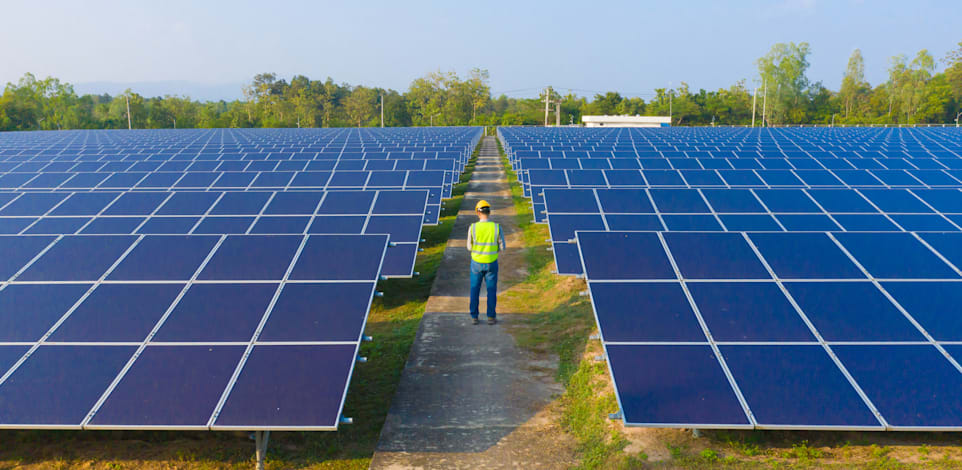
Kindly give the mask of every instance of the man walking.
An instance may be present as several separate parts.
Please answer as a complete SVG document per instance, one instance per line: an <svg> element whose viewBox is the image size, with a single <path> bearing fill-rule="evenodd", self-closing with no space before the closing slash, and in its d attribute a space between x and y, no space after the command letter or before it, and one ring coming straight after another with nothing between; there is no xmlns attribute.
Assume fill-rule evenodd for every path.
<svg viewBox="0 0 962 470"><path fill-rule="evenodd" d="M479 324L479 300L481 283L485 281L487 292L487 309L488 325L497 324L496 313L498 270L498 253L506 248L504 235L499 224L489 221L491 208L487 201L481 200L476 204L476 211L479 221L470 225L467 236L467 247L471 254L472 259L470 269L471 288L470 299L470 314L474 325Z"/></svg>

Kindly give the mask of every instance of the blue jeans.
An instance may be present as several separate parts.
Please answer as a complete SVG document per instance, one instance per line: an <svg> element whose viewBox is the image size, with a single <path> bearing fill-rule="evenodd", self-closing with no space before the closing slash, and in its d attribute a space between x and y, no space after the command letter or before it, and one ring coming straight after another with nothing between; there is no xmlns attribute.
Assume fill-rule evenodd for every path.
<svg viewBox="0 0 962 470"><path fill-rule="evenodd" d="M470 297L470 313L471 317L477 319L479 316L479 300L481 284L483 280L486 284L487 294L487 316L492 319L496 317L497 290L498 274L498 262L486 263L478 263L472 259L470 269L471 288Z"/></svg>

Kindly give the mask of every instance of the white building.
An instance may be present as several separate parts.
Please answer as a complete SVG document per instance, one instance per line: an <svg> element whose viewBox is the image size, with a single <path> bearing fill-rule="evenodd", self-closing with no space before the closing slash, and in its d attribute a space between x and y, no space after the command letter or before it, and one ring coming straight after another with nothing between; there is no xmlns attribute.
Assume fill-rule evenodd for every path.
<svg viewBox="0 0 962 470"><path fill-rule="evenodd" d="M626 115L622 116L598 115L582 115L582 121L586 127L671 127L671 117L653 116L630 116Z"/></svg>

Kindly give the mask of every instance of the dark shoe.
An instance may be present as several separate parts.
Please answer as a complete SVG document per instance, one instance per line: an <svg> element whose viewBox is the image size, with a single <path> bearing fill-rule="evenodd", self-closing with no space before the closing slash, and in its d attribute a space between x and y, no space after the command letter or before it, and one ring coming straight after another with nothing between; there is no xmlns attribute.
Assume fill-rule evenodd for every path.
<svg viewBox="0 0 962 470"><path fill-rule="evenodd" d="M488 325L494 325L497 323L497 319L495 318L488 318L488 322L487 320Z"/></svg>
<svg viewBox="0 0 962 470"><path fill-rule="evenodd" d="M480 322L478 318L472 318L472 325L478 325Z"/></svg>

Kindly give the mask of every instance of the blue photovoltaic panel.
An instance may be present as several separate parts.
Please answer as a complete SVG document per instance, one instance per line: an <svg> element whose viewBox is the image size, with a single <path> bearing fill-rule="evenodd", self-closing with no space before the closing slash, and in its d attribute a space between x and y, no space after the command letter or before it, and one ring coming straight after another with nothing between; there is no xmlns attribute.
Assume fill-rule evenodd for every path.
<svg viewBox="0 0 962 470"><path fill-rule="evenodd" d="M109 280L147 281L178 280L189 280L217 243L218 238L211 236L147 236L140 240L108 277Z"/></svg>
<svg viewBox="0 0 962 470"><path fill-rule="evenodd" d="M223 407L213 424L213 429L261 429L336 428L339 418L345 392L356 353L356 345L319 345L315 346L255 346L246 362Z"/></svg>
<svg viewBox="0 0 962 470"><path fill-rule="evenodd" d="M797 283L785 283L788 290L801 308L826 340L831 341L924 341L924 337L871 282L831 282Z"/></svg>
<svg viewBox="0 0 962 470"><path fill-rule="evenodd" d="M372 202L375 196L374 192L346 192L331 192L325 199L318 210L317 214L352 214L367 213Z"/></svg>
<svg viewBox="0 0 962 470"><path fill-rule="evenodd" d="M373 293L372 283L300 283L286 285L278 298L260 336L260 341L342 341L347 342L359 340Z"/></svg>
<svg viewBox="0 0 962 470"><path fill-rule="evenodd" d="M768 429L961 429L953 407L958 397L934 390L956 390L960 372L962 326L950 312L962 311L958 282L962 272L962 180L957 170L962 138L944 129L854 130L778 129L763 136L749 129L553 129L501 128L498 135L535 210L535 221L548 223L559 274L585 274L626 424L698 428L725 421L720 427L739 427L739 420L706 419L719 405L678 407L677 396L733 396L752 418L741 426ZM668 366L655 379L646 374L669 353L684 347L704 349L712 367ZM577 176L605 168L605 182L595 185ZM691 379L692 369L707 377L714 373L713 381ZM913 374L925 377L916 392ZM663 394L665 380L679 385ZM659 416L670 409L683 418ZM678 318L694 319L686 327Z"/></svg>
<svg viewBox="0 0 962 470"><path fill-rule="evenodd" d="M49 249L24 272L17 277L17 281L97 281L136 240L134 236L65 236Z"/></svg>
<svg viewBox="0 0 962 470"><path fill-rule="evenodd" d="M223 241L214 255L208 262L197 279L206 280L279 280L283 278L303 240L303 236L267 235L255 236L229 236Z"/></svg>
<svg viewBox="0 0 962 470"><path fill-rule="evenodd" d="M956 279L960 277L951 267L909 233L841 233L834 235L841 243L870 274L877 278L905 279L910 278L939 279ZM897 252L898 256L891 256Z"/></svg>
<svg viewBox="0 0 962 470"><path fill-rule="evenodd" d="M605 229L604 219L599 215L551 215L550 233L552 240L569 240L575 238L575 231L596 231Z"/></svg>
<svg viewBox="0 0 962 470"><path fill-rule="evenodd" d="M157 215L203 215L217 200L222 195L212 192L180 192L171 195L157 211Z"/></svg>
<svg viewBox="0 0 962 470"><path fill-rule="evenodd" d="M88 284L28 284L24 285L9 285L0 291L0 341L11 342L33 342L41 338L81 297L92 286Z"/></svg>
<svg viewBox="0 0 962 470"><path fill-rule="evenodd" d="M644 426L675 426L686 424L701 427L715 427L738 428L751 426L712 349L707 346L607 345L606 350L612 374L618 378L616 385L625 423Z"/></svg>
<svg viewBox="0 0 962 470"><path fill-rule="evenodd" d="M76 232L91 220L89 218L75 217L61 217L57 218L38 219L23 232L26 234L71 234Z"/></svg>
<svg viewBox="0 0 962 470"><path fill-rule="evenodd" d="M244 397L265 391L277 401L254 400L266 406L261 417L240 416L245 428L335 429L378 275L411 276L422 224L437 224L442 196L448 196L481 133L479 128L356 130L205 130L43 133L9 139L10 134L0 135L0 186L13 191L0 194L0 233L14 235L0 237L0 346L0 426L111 429L208 429L217 416L228 420ZM270 343L274 338L304 338L308 341L337 341L338 345ZM352 190L321 207L329 189ZM277 359L296 357L295 368L280 370ZM574 173L575 179L595 183L602 174ZM272 391L255 382L266 377L279 389ZM73 374L58 374L69 363Z"/></svg>
<svg viewBox="0 0 962 470"><path fill-rule="evenodd" d="M730 233L667 233L663 236L683 278L696 279L767 279L771 277L747 242L740 234Z"/></svg>
<svg viewBox="0 0 962 470"><path fill-rule="evenodd" d="M28 350L30 346L18 345L7 345L3 346L0 346L0 369L5 372L13 366Z"/></svg>
<svg viewBox="0 0 962 470"><path fill-rule="evenodd" d="M62 216L77 215L97 215L119 196L119 193L95 192L89 193L73 193L60 204L50 212L50 215Z"/></svg>
<svg viewBox="0 0 962 470"><path fill-rule="evenodd" d="M720 350L739 385L756 421L768 427L831 427L856 428L861 427L881 429L881 424L821 345L800 345L756 346L721 346Z"/></svg>
<svg viewBox="0 0 962 470"><path fill-rule="evenodd" d="M54 207L66 197L66 194L56 193L25 193L12 202L7 204L0 212L0 216L19 216L42 215Z"/></svg>
<svg viewBox="0 0 962 470"><path fill-rule="evenodd" d="M374 256L378 249L383 253L388 240L387 236L369 236L361 237L338 235L316 235L309 238L290 274L291 280L353 280L378 279L382 258L381 254ZM338 265L339 269L333 270L329 267Z"/></svg>
<svg viewBox="0 0 962 470"><path fill-rule="evenodd" d="M254 234L300 234L304 232L310 220L310 216L263 216L256 219L254 225L249 228L249 233Z"/></svg>
<svg viewBox="0 0 962 470"><path fill-rule="evenodd" d="M180 284L101 284L61 323L48 340L54 342L140 342L145 339L167 310L184 286Z"/></svg>
<svg viewBox="0 0 962 470"><path fill-rule="evenodd" d="M845 279L864 278L865 276L858 268L832 240L828 235L820 233L753 233L748 236L777 276L788 279L795 278L820 279Z"/></svg>
<svg viewBox="0 0 962 470"><path fill-rule="evenodd" d="M156 425L205 428L225 388L244 352L244 346L214 346L193 345L189 346L154 346L146 348L100 408L89 424L90 428L105 427L128 427Z"/></svg>
<svg viewBox="0 0 962 470"><path fill-rule="evenodd" d="M706 282L702 283L689 283L688 288L706 324L716 341L814 341L815 339L801 317L775 283L761 282Z"/></svg>
<svg viewBox="0 0 962 470"><path fill-rule="evenodd" d="M608 342L671 341L704 341L705 337L703 332L681 286L675 283L626 283L592 282L589 286L593 298L595 312L600 326L603 339ZM641 303L637 299L647 299Z"/></svg>
<svg viewBox="0 0 962 470"><path fill-rule="evenodd" d="M51 243L55 241L55 237L35 236L29 237L0 237L0 279L6 280L12 277L27 265L33 258L42 253Z"/></svg>
<svg viewBox="0 0 962 470"><path fill-rule="evenodd" d="M0 288L1 359L6 361L9 342L41 342L38 349L0 383L0 427L33 427L109 429L206 429L224 395L243 397L254 392L249 382L264 377L262 370L245 375L242 361L246 344L255 352L245 363L260 370L267 366L256 361L259 350L274 351L271 357L286 357L300 347L312 362L284 370L275 367L277 386L294 383L305 386L306 395L283 393L280 399L290 406L276 416L266 409L263 421L248 421L255 429L293 426L299 429L335 429L389 237L385 235L298 236L266 239L256 236L226 237L220 247L210 243L219 237L192 236L156 237L189 248L188 253L216 252L221 270L233 265L240 274L251 272L275 278L273 282L251 284L160 282L121 279L96 284L49 281L15 281ZM319 253L335 253L329 259L351 267L349 271L332 270L330 264L298 270L300 279L282 286L294 264L294 252L281 271L261 262L256 269L249 269L251 242L262 241L260 247L282 248L287 240L309 265ZM122 261L155 270L156 258L132 256L132 249ZM171 245L162 243L145 252L177 253ZM73 363L78 375L63 374L61 368ZM330 347L323 344L289 345L293 342L338 343ZM114 273L121 263L106 258ZM44 383L59 391L37 391ZM341 353L314 354L334 347ZM140 344L147 346L140 355L132 356ZM226 416L231 416L233 403L228 399ZM353 282L323 282L336 278ZM13 241L37 237L10 237ZM103 406L93 407L104 396ZM31 396L38 402L24 403ZM319 374L316 363L324 364ZM88 265L76 266L86 272ZM132 366L122 373L128 361Z"/></svg>
<svg viewBox="0 0 962 470"><path fill-rule="evenodd" d="M94 235L127 234L131 233L144 223L145 218L141 217L111 217L107 218L96 218L90 222L79 232L81 234Z"/></svg>
<svg viewBox="0 0 962 470"><path fill-rule="evenodd" d="M949 282L886 282L881 285L933 338L939 341L962 341L962 315L957 314L962 312L962 289L959 283Z"/></svg>
<svg viewBox="0 0 962 470"><path fill-rule="evenodd" d="M921 239L933 248L947 261L953 265L957 272L962 266L962 233L928 233L920 235Z"/></svg>
<svg viewBox="0 0 962 470"><path fill-rule="evenodd" d="M154 337L153 341L166 342L226 342L249 341L276 292L279 285L271 283L257 284L195 284L191 286Z"/></svg>
<svg viewBox="0 0 962 470"><path fill-rule="evenodd" d="M41 346L28 357L0 386L0 427L35 426L52 426L66 428L79 428L87 414L135 351L137 347L125 346Z"/></svg>
<svg viewBox="0 0 962 470"><path fill-rule="evenodd" d="M580 232L578 236L578 244L580 248L585 271L589 279L613 280L622 279L673 279L677 278L658 236L652 233L600 232Z"/></svg>
<svg viewBox="0 0 962 470"><path fill-rule="evenodd" d="M908 429L919 428L930 429L944 427L958 428L962 423L962 412L957 405L962 399L962 374L935 347L928 345L841 345L832 347L835 353L885 419L889 426Z"/></svg>
<svg viewBox="0 0 962 470"><path fill-rule="evenodd" d="M258 214L269 200L271 199L272 193L268 192L228 192L213 206L209 213L213 215L243 215Z"/></svg>

